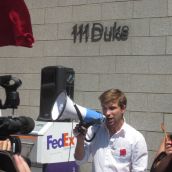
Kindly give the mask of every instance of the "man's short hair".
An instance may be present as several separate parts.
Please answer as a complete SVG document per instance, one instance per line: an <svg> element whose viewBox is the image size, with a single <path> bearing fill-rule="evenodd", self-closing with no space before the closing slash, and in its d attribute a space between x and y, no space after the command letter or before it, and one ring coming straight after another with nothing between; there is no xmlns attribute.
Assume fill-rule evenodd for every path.
<svg viewBox="0 0 172 172"><path fill-rule="evenodd" d="M101 105L102 105L112 102L116 101L117 102L119 107L122 109L126 108L127 104L127 99L125 95L121 90L117 89L110 89L104 92L99 96L99 101L100 99Z"/></svg>

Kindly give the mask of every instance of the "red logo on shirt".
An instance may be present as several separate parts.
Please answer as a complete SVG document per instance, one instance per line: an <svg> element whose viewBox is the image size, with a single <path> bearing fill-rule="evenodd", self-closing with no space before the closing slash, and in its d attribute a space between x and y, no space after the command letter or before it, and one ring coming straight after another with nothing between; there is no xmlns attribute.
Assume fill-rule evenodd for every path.
<svg viewBox="0 0 172 172"><path fill-rule="evenodd" d="M126 154L126 149L120 149L120 156L125 156Z"/></svg>

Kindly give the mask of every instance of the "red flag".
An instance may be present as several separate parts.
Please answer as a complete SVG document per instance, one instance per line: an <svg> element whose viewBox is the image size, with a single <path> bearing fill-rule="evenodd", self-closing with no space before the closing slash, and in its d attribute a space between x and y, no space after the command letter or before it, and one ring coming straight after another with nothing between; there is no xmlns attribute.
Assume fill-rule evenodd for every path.
<svg viewBox="0 0 172 172"><path fill-rule="evenodd" d="M0 46L14 45L17 46L31 47L34 42L34 37L33 37L31 21L29 12L24 0L0 0L0 14L1 12L0 19Z"/></svg>

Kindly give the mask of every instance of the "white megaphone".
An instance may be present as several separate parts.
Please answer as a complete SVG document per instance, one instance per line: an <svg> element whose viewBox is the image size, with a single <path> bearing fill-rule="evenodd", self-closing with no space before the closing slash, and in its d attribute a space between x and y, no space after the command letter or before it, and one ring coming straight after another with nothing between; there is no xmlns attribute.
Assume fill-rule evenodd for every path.
<svg viewBox="0 0 172 172"><path fill-rule="evenodd" d="M56 99L55 103L54 104L51 112L51 116L53 121L68 120L66 119L74 120L78 120L79 118L80 122L82 122L87 123L91 125L101 123L104 121L105 117L104 115L99 112L83 107L74 103L67 95L66 91L61 91L63 92L60 92Z"/></svg>

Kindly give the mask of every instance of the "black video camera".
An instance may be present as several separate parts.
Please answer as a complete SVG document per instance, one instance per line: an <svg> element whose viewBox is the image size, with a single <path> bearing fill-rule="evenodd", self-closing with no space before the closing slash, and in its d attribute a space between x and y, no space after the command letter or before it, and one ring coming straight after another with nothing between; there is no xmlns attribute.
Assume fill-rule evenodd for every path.
<svg viewBox="0 0 172 172"><path fill-rule="evenodd" d="M30 133L33 129L35 125L34 120L31 118L23 116L19 117L7 116L9 117L2 117L1 115L0 120L0 141L5 141L3 140L9 139L11 143L11 149L10 151L4 150L0 150L0 170L2 170L6 172L18 172L13 157L14 154L20 154L21 152L21 143L20 138L16 135L21 134L26 134ZM13 113L14 115L14 108L15 110L18 106L20 102L19 93L17 92L17 88L22 84L21 80L11 76L12 75L3 75L5 76L0 76L0 86L2 86L5 90L6 95L6 99L3 105L1 99L0 100L0 109L4 109L11 108L13 111L12 115ZM26 158L24 158L28 164L30 167L30 160Z"/></svg>

